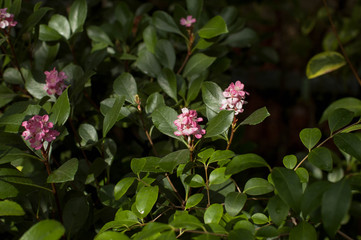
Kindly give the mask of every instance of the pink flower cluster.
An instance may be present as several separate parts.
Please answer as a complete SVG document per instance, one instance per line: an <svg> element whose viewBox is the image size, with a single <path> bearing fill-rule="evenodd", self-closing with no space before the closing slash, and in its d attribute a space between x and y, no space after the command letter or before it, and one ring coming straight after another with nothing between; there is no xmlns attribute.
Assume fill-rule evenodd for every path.
<svg viewBox="0 0 361 240"><path fill-rule="evenodd" d="M194 22L195 24L196 20L197 19L193 18L190 14L189 16L186 17L188 18L181 18L180 20L180 24L187 27L191 27Z"/></svg>
<svg viewBox="0 0 361 240"><path fill-rule="evenodd" d="M207 132L199 126L198 122L204 121L201 117L197 117L197 112L194 110L190 110L186 108L182 108L182 112L174 122L178 129L179 130L173 133L177 136L188 136L193 135L198 139L199 139Z"/></svg>
<svg viewBox="0 0 361 240"><path fill-rule="evenodd" d="M51 142L52 141L59 135L59 132L55 130L52 130L53 126L53 122L48 122L49 118L48 114L43 116L37 115L36 115L27 121L22 122L22 126L26 129L22 134L25 140L29 140L30 146L35 149L38 150L43 146L43 141Z"/></svg>
<svg viewBox="0 0 361 240"><path fill-rule="evenodd" d="M50 96L51 95L56 94L60 96L65 88L66 88L64 81L67 77L67 75L63 72L58 72L54 66L54 69L51 71L45 71L44 73L46 76L46 84L44 88Z"/></svg>
<svg viewBox="0 0 361 240"><path fill-rule="evenodd" d="M17 22L15 21L14 20L14 15L6 12L7 8L2 8L4 9L0 9L0 28L4 29L9 26L11 27L16 26Z"/></svg>
<svg viewBox="0 0 361 240"><path fill-rule="evenodd" d="M246 102L245 101L245 96L250 94L248 92L244 91L244 85L240 81L236 81L236 83L231 83L228 87L223 93L223 96L226 98L222 100L222 105L220 109L225 110L230 110L230 111L234 110L236 115L243 112L244 111L243 106Z"/></svg>

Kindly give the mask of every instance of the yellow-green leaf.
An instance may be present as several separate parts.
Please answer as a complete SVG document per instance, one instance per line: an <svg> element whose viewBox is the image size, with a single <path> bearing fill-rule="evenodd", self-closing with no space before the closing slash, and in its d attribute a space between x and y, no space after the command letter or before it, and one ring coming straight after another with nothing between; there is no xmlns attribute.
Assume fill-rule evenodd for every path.
<svg viewBox="0 0 361 240"><path fill-rule="evenodd" d="M316 55L310 59L307 65L306 72L307 78L310 79L315 78L322 75L335 70L345 65L346 63L344 58L340 53L332 51L326 51Z"/></svg>

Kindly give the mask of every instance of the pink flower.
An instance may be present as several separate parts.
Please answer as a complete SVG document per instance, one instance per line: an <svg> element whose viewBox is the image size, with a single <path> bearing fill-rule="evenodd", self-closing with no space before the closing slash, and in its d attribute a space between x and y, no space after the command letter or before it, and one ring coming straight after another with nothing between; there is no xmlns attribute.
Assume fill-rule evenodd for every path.
<svg viewBox="0 0 361 240"><path fill-rule="evenodd" d="M193 18L190 14L185 20L185 18L181 18L180 20L180 24L187 27L191 27L194 22L195 24L196 20L197 19Z"/></svg>
<svg viewBox="0 0 361 240"><path fill-rule="evenodd" d="M186 108L182 108L182 112L174 122L174 123L177 127L178 131L177 131L173 133L177 136L188 136L193 135L198 139L199 139L207 132L199 126L198 122L204 121L201 117L197 117L197 112L194 110L190 110Z"/></svg>
<svg viewBox="0 0 361 240"><path fill-rule="evenodd" d="M7 8L2 8L4 9L0 9L0 28L5 29L5 28L10 26L11 27L16 26L17 23L18 22L14 21L14 15L6 12Z"/></svg>
<svg viewBox="0 0 361 240"><path fill-rule="evenodd" d="M51 95L56 94L60 96L65 88L66 88L64 81L67 77L67 75L63 72L58 72L55 67L54 67L52 71L45 71L44 73L46 76L46 84L44 88L50 96Z"/></svg>
<svg viewBox="0 0 361 240"><path fill-rule="evenodd" d="M236 83L231 83L228 87L223 93L223 96L226 98L222 100L222 105L220 109L224 110L235 111L235 115L236 115L243 112L243 105L247 102L244 100L246 95L249 95L249 93L245 91L244 90L244 85L240 81L236 81Z"/></svg>
<svg viewBox="0 0 361 240"><path fill-rule="evenodd" d="M50 142L56 139L56 138L59 134L59 132L55 130L52 130L53 126L53 122L48 122L50 116L46 115L42 116L36 115L27 121L22 122L22 126L26 129L22 134L25 140L29 140L30 145L31 147L36 149L37 150L41 149L42 146L44 141Z"/></svg>

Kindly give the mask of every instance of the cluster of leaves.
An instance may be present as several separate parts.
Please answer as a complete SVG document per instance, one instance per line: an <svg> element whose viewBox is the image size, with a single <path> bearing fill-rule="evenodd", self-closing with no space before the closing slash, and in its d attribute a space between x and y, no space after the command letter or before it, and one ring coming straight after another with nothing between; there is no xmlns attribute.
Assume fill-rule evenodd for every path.
<svg viewBox="0 0 361 240"><path fill-rule="evenodd" d="M240 152L233 134L240 128L261 123L269 114L265 106L252 113L245 112L236 117L232 111L220 110L223 89L228 85L230 78L226 72L231 66L232 60L227 54L233 47L246 48L257 44L257 34L245 25L236 8L231 6L220 9L210 17L201 0L189 0L172 5L172 16L149 3L132 6L123 1L111 3L99 11L100 1L74 0L68 8L56 13L51 7L16 0L0 1L0 5L14 14L19 24L9 32L2 35L0 102L1 111L0 122L0 231L6 238L35 239L121 239L266 239L270 238L317 239L326 236L344 235L341 225L350 226L359 209L361 144L360 135L354 132L360 129L361 101L355 98L345 98L332 103L323 113L321 122L327 121L331 132L321 143L322 133L318 128L308 128L300 131L300 139L308 151L304 156L286 155L283 160L284 167L272 167L259 154ZM61 134L51 145L49 162L52 172L46 170L42 153L31 148L21 137L21 123L36 114L49 114L50 120ZM183 106L197 110L204 118L206 133L194 148L189 149L186 140L173 134L177 129L173 122ZM44 89L44 72L54 67L64 71L68 77L69 87L58 97L49 97ZM330 70L330 61L316 61L318 66L311 77ZM191 29L179 24L181 18L191 15L198 20ZM333 140L335 148L326 147Z"/></svg>

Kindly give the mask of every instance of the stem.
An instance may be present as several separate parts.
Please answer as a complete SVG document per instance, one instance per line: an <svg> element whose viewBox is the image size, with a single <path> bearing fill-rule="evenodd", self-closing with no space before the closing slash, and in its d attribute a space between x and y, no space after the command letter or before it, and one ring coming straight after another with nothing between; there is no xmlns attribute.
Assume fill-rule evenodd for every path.
<svg viewBox="0 0 361 240"><path fill-rule="evenodd" d="M204 164L205 174L206 180L205 185L206 183L207 198L208 203L207 204L207 209L210 205L210 198L209 185L208 172L208 168L206 164Z"/></svg>
<svg viewBox="0 0 361 240"><path fill-rule="evenodd" d="M352 71L359 84L361 85L361 81L360 77L359 77L357 72L347 55L344 49L343 45L337 32L336 28L334 24L328 7L327 2L326 0L323 0L323 3L325 7L329 20L332 29L335 35L339 46L341 50L343 55Z"/></svg>
<svg viewBox="0 0 361 240"><path fill-rule="evenodd" d="M238 119L236 117L235 115L232 123L231 135L229 140L227 144L226 150L229 150L229 148L232 142L234 135L234 134L236 130L236 124Z"/></svg>
<svg viewBox="0 0 361 240"><path fill-rule="evenodd" d="M22 72L21 73L21 69L15 53L14 47L10 40L10 36L8 32L5 29L4 31L6 38L8 44L9 44L13 58L15 62L16 67L18 70L25 85L25 79Z"/></svg>
<svg viewBox="0 0 361 240"><path fill-rule="evenodd" d="M180 74L183 69L188 61L190 56L191 56L192 52L192 48L191 50L194 40L194 36L192 32L193 29L191 28L192 29L188 29L188 33L189 39L187 46L187 54L181 66L177 72L177 74Z"/></svg>
<svg viewBox="0 0 361 240"><path fill-rule="evenodd" d="M343 238L348 240L352 240L354 239L350 237L341 231L339 230L336 232L343 237Z"/></svg>
<svg viewBox="0 0 361 240"><path fill-rule="evenodd" d="M179 193L173 184L170 178L169 177L168 173L165 174L165 175L172 189L175 193L177 198L180 202L182 205L183 208L185 205L185 201L184 201Z"/></svg>

